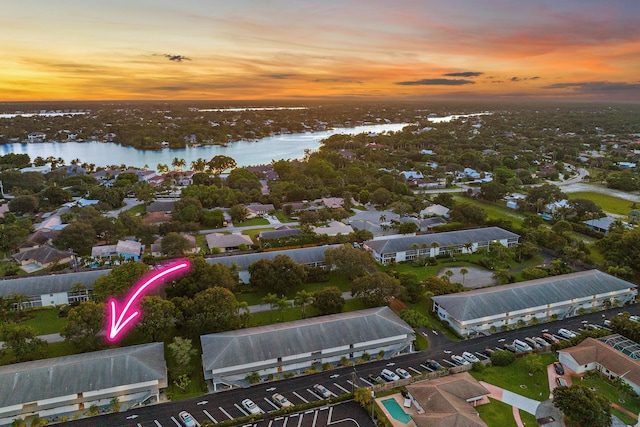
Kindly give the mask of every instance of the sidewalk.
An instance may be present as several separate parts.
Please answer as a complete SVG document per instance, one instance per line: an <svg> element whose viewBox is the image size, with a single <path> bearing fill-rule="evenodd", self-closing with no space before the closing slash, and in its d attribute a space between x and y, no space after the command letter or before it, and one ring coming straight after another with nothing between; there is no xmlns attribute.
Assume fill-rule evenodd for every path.
<svg viewBox="0 0 640 427"><path fill-rule="evenodd" d="M540 404L540 402L534 400L520 395L488 383L481 381L479 383L490 392L489 397L512 406L513 415L518 427L525 427L525 426L520 417L519 409L523 410L535 416L537 408Z"/></svg>

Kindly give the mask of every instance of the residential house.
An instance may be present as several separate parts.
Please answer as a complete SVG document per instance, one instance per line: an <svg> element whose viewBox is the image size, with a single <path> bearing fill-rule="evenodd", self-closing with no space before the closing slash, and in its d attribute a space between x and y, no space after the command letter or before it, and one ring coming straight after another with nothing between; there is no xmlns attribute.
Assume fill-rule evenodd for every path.
<svg viewBox="0 0 640 427"><path fill-rule="evenodd" d="M189 248L184 254L186 255L199 253L200 249L197 245L195 236L185 233L181 233L182 236L189 241ZM162 239L157 239L151 246L150 251L151 249L151 255L155 257L160 257L167 255L162 252L162 244L161 246Z"/></svg>
<svg viewBox="0 0 640 427"><path fill-rule="evenodd" d="M110 258L122 256L125 260L130 259L137 262L142 256L145 247L139 242L131 240L118 240L117 245L112 245L94 246L92 249L91 256L95 258Z"/></svg>
<svg viewBox="0 0 640 427"><path fill-rule="evenodd" d="M575 346L558 350L559 361L569 369L579 374L594 370L612 379L619 378L633 389L635 393L640 393L640 345L618 334L614 334L597 339L588 338Z"/></svg>
<svg viewBox="0 0 640 427"><path fill-rule="evenodd" d="M353 228L349 225L345 225L344 223L337 221L331 221L328 225L319 227L311 227L312 231L319 235L335 236L339 234L346 235L350 234L354 232Z"/></svg>
<svg viewBox="0 0 640 427"><path fill-rule="evenodd" d="M30 167L21 168L20 171L21 173L32 172L36 172L44 174L51 172L51 166L50 164L46 164L41 166L36 166L32 164Z"/></svg>
<svg viewBox="0 0 640 427"><path fill-rule="evenodd" d="M71 252L58 250L58 249L48 246L43 246L25 250L11 256L16 262L20 263L22 270L29 272L33 272L56 265L65 264L71 262L74 256Z"/></svg>
<svg viewBox="0 0 640 427"><path fill-rule="evenodd" d="M299 228L286 225L283 225L271 231L264 231L259 233L258 240L279 238L288 236L297 235L301 234L301 229Z"/></svg>
<svg viewBox="0 0 640 427"><path fill-rule="evenodd" d="M438 204L434 204L427 207L420 211L420 216L424 218L435 216L443 217L448 218L450 209L444 206Z"/></svg>
<svg viewBox="0 0 640 427"><path fill-rule="evenodd" d="M616 219L611 217L605 216L605 217L583 221L583 223L587 225L590 229L607 234L609 231L610 226L616 222Z"/></svg>
<svg viewBox="0 0 640 427"><path fill-rule="evenodd" d="M32 143L37 142L43 142L46 138L46 133L42 132L32 132L28 134L27 138L28 142Z"/></svg>
<svg viewBox="0 0 640 427"><path fill-rule="evenodd" d="M146 206L146 213L148 214L150 213L161 212L169 214L174 210L175 201L171 200L157 200L152 202Z"/></svg>
<svg viewBox="0 0 640 427"><path fill-rule="evenodd" d="M209 250L218 250L221 252L225 252L237 250L243 245L249 247L254 244L249 236L241 234L232 234L212 233L206 235L206 239Z"/></svg>
<svg viewBox="0 0 640 427"><path fill-rule="evenodd" d="M418 414L411 415L416 427L437 427L454 426L477 427L487 427L486 423L480 418L475 406L479 402L486 403L486 396L491 393L468 373L466 372L415 383L405 386L418 410Z"/></svg>
<svg viewBox="0 0 640 427"><path fill-rule="evenodd" d="M245 206L249 212L249 218L253 218L267 214L270 212L275 211L275 208L273 204L265 204L253 203Z"/></svg>
<svg viewBox="0 0 640 427"><path fill-rule="evenodd" d="M493 328L499 330L503 327L511 327L521 322L528 323L535 319L539 322L557 318L562 319L574 315L583 310L590 311L604 306L607 301L622 304L634 301L637 294L637 285L597 270L589 270L580 272L464 292L433 297L433 310L441 320L446 321L459 335L468 336L486 332Z"/></svg>

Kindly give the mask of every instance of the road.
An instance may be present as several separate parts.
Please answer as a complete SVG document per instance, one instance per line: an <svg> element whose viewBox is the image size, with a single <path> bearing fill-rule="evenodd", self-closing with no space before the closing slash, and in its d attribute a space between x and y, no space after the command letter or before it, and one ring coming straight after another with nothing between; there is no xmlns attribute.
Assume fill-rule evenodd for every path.
<svg viewBox="0 0 640 427"><path fill-rule="evenodd" d="M123 412L69 422L64 424L75 427L104 426L160 427L179 426L177 419L179 411L187 410L201 423L207 420L216 423L248 414L241 406L242 399L250 398L265 412L277 409L269 397L275 392L280 393L296 405L321 399L311 386L316 383L322 384L332 393L338 395L351 392L354 388L373 385L368 376L377 377L384 368L396 369L400 367L415 375L430 371L424 364L427 359L434 359L446 367L454 366L450 356L466 351L473 352L480 360L487 359L481 352L487 348L500 348L506 343L532 336L540 336L546 330L554 334L560 327L577 331L587 323L602 324L604 317L608 318L622 311L627 311L636 315L640 314L640 303L622 308L618 308L514 330L457 342L452 342L441 333L435 334L431 331L424 331L430 343L429 350L401 356L386 360L375 361L350 367L343 367L320 373L267 383L263 383L244 389L235 389L176 402L172 402L135 409ZM315 427L327 427L329 409L318 409L298 416L296 425L305 426L311 418L316 419ZM366 422L367 414L357 405L345 407L352 418L361 416ZM373 425L359 422L360 427ZM135 419L126 419L134 415Z"/></svg>

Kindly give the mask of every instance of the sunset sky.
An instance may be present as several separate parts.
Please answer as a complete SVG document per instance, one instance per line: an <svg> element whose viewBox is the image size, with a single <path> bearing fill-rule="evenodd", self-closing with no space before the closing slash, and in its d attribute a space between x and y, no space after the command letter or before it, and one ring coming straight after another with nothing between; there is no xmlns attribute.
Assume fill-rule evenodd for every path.
<svg viewBox="0 0 640 427"><path fill-rule="evenodd" d="M640 101L640 0L438 0L170 0L3 0L0 15L0 101L166 99L233 100L332 98L416 98L579 99Z"/></svg>

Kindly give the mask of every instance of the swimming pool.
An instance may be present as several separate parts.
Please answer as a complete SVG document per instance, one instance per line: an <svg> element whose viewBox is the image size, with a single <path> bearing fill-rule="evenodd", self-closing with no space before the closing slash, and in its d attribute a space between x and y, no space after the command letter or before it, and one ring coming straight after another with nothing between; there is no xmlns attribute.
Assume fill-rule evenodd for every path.
<svg viewBox="0 0 640 427"><path fill-rule="evenodd" d="M392 417L396 420L406 424L407 423L412 420L411 416L405 413L401 406L400 406L395 399L391 398L390 399L382 400L381 402L387 410Z"/></svg>

